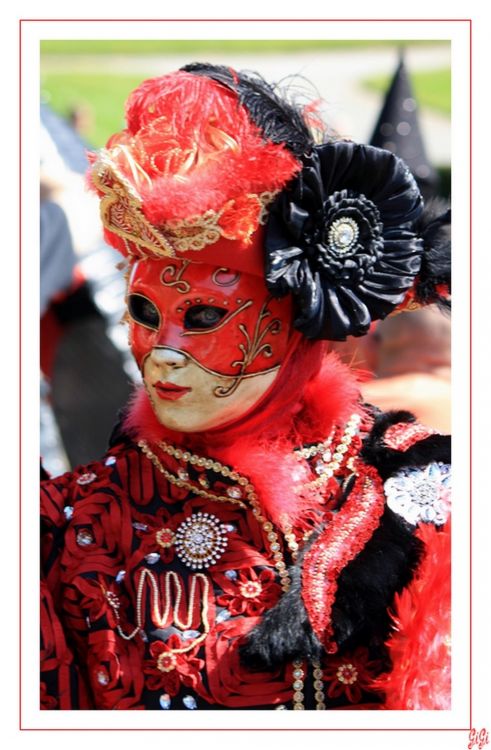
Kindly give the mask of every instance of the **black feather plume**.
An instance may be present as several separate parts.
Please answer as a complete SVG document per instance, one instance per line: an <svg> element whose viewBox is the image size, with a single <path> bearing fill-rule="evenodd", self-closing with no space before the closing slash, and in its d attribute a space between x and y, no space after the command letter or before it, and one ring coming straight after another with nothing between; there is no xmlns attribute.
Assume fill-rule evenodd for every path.
<svg viewBox="0 0 491 750"><path fill-rule="evenodd" d="M451 293L451 211L440 199L434 199L428 203L415 229L424 242L424 250L421 268L415 288L415 300L423 305L435 303L444 309L450 309L450 299L436 288L442 284Z"/></svg>
<svg viewBox="0 0 491 750"><path fill-rule="evenodd" d="M192 63L184 66L181 70L209 78L226 87L236 93L240 102L247 110L251 119L260 129L267 140L277 144L284 144L295 156L300 157L309 151L314 144L312 136L302 116L300 109L287 101L279 95L273 86L266 82L259 74L241 71L237 72L225 66L219 66L206 63Z"/></svg>

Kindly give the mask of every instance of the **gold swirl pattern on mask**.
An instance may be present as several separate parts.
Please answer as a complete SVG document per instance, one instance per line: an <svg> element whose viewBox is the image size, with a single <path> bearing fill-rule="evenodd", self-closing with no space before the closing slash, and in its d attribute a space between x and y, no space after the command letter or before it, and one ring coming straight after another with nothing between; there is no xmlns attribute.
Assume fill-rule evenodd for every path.
<svg viewBox="0 0 491 750"><path fill-rule="evenodd" d="M281 332L281 320L275 317L263 326L266 319L270 317L272 313L267 307L272 298L268 297L262 306L257 319L252 337L244 324L239 324L238 328L245 338L245 343L239 344L239 348L242 353L242 359L233 361L231 367L240 367L240 371L238 372L230 386L219 386L214 392L216 396L221 398L230 396L237 389L241 382L247 375L247 369L260 354L270 359L273 355L273 351L270 343L263 343L265 338L268 334L272 335L276 335Z"/></svg>
<svg viewBox="0 0 491 750"><path fill-rule="evenodd" d="M187 260L183 260L180 268L172 264L165 267L160 276L160 280L163 285L169 287L175 287L178 292L182 294L190 293L191 287L190 283L182 278L190 262Z"/></svg>
<svg viewBox="0 0 491 750"><path fill-rule="evenodd" d="M228 268L224 267L221 267L214 271L212 275L212 282L218 286L225 287L234 285L240 278L240 273L237 271L232 271Z"/></svg>

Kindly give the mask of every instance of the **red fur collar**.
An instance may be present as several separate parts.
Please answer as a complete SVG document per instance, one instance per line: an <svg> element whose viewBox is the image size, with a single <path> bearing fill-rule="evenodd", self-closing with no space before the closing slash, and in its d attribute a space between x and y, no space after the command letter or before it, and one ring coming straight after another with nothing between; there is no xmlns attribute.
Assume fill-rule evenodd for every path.
<svg viewBox="0 0 491 750"><path fill-rule="evenodd" d="M135 392L123 427L136 440L144 439L152 444L165 440L219 460L249 477L257 490L264 508L273 521L285 516L292 520L301 510L298 497L292 493L292 486L298 482L301 466L292 454L294 448L306 443L320 442L328 436L333 425L343 425L352 413L361 411L356 375L332 353L326 356L319 372L290 402L279 418L274 409L274 392L261 408L262 418L260 422L255 417L253 429L247 430L247 420L241 424L239 429L232 425L222 429L192 435L170 431L159 423L153 411L143 386Z"/></svg>

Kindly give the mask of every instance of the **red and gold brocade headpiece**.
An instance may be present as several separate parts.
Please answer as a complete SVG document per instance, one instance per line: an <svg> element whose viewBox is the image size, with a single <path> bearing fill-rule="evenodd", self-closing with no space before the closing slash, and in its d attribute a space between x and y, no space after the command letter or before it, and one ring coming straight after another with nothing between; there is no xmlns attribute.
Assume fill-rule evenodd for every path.
<svg viewBox="0 0 491 750"><path fill-rule="evenodd" d="M449 214L438 215L427 231L419 189L404 162L389 151L344 141L330 141L317 146L302 113L261 78L219 66L194 63L177 72L145 81L130 95L126 107L127 128L110 139L106 148L92 158L90 181L101 197L101 213L107 240L130 259L174 257L255 274L263 278L270 293L277 298L288 296L294 303L293 325L309 339L342 340L367 333L372 322L398 310L435 301L445 302L449 286L449 241L435 238L447 229Z"/></svg>
<svg viewBox="0 0 491 750"><path fill-rule="evenodd" d="M266 140L258 126L254 124L234 93L213 80L183 70L144 82L129 98L126 106L127 128L110 139L105 149L92 157L91 180L101 198L101 214L107 241L130 258L180 257L186 260L230 267L263 276L263 227L269 204L299 170L302 166L285 145Z"/></svg>

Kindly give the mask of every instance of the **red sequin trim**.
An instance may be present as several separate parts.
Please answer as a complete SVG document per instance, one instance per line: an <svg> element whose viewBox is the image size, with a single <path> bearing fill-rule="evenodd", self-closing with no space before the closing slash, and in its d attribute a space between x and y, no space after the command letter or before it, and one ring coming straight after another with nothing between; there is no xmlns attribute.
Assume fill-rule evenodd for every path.
<svg viewBox="0 0 491 750"><path fill-rule="evenodd" d="M417 442L433 434L437 434L437 431L432 428L427 427L418 423L413 423L401 422L389 427L385 433L384 438L384 442L386 446L394 450L405 451Z"/></svg>
<svg viewBox="0 0 491 750"><path fill-rule="evenodd" d="M338 577L347 564L364 548L378 526L384 509L385 501L382 481L375 469L369 466L361 466L354 487L343 507L321 534L305 556L302 578L302 596L313 630L329 654L337 652L331 618L331 613L336 594Z"/></svg>

